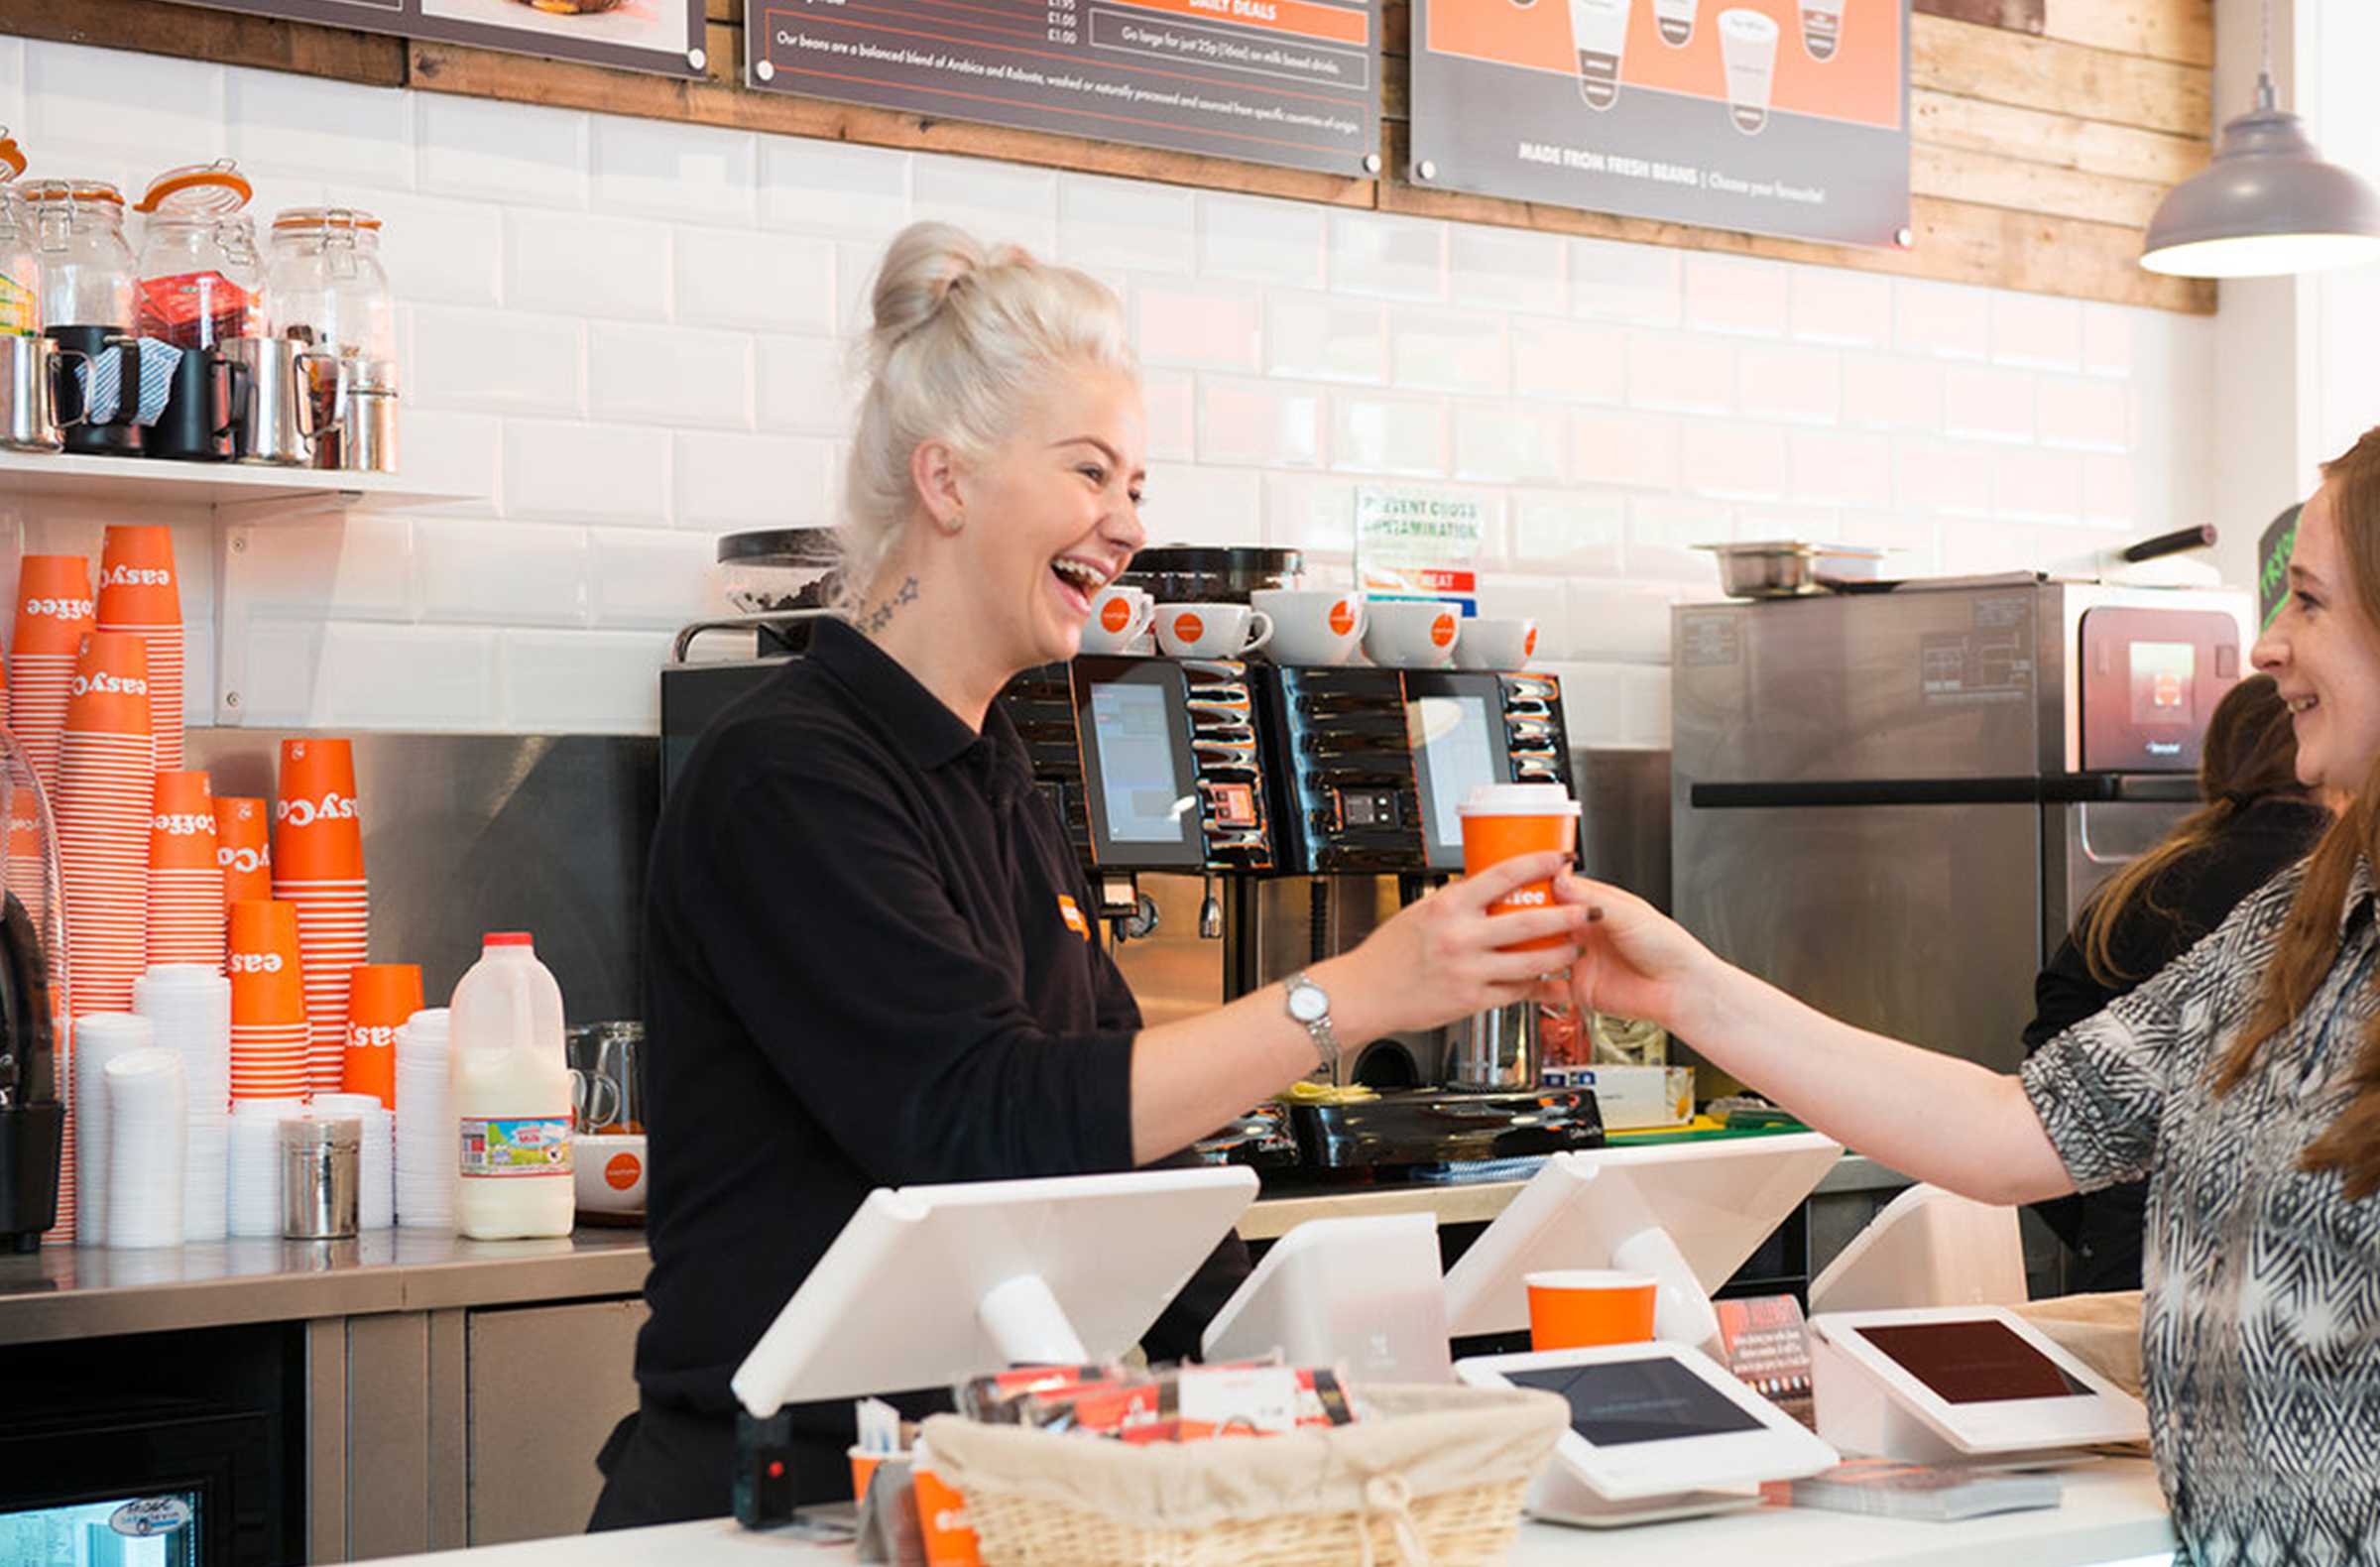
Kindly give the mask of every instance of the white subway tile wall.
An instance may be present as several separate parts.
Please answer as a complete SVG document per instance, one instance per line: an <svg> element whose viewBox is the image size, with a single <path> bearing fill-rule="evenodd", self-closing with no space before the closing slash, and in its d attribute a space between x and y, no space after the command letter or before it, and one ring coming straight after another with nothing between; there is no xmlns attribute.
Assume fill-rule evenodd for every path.
<svg viewBox="0 0 2380 1567"><path fill-rule="evenodd" d="M1294 544L1323 576L1346 579L1358 486L1407 480L1450 486L1487 503L1486 603L1538 618L1582 744L1665 745L1669 606L1714 591L1703 542L1804 535L1892 546L1892 571L1990 569L2062 560L2123 537L2208 520L2212 322L2172 314L1795 264L1460 225L970 160L358 86L49 43L0 40L0 121L25 127L36 173L145 181L168 164L237 155L268 203L347 199L384 215L389 265L409 321L405 471L424 487L470 497L420 514L253 525L218 596L239 695L194 678L193 721L649 732L669 629L723 607L712 550L720 531L831 521L853 399L845 344L885 240L910 219L942 218L1079 265L1122 290L1148 378L1151 539ZM197 668L214 669L217 552L233 531L178 514ZM0 543L95 550L101 517L84 508L31 504L0 512Z"/></svg>

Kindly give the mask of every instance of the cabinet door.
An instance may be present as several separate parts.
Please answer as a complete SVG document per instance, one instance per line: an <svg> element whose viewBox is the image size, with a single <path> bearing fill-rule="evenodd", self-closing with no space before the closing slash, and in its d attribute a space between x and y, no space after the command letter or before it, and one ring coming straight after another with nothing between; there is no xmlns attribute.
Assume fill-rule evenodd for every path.
<svg viewBox="0 0 2380 1567"><path fill-rule="evenodd" d="M468 1541L473 1546L581 1533L602 1485L594 1458L616 1423L638 1405L633 1371L635 1337L649 1313L640 1299L555 1306L472 1311L468 1318Z"/></svg>

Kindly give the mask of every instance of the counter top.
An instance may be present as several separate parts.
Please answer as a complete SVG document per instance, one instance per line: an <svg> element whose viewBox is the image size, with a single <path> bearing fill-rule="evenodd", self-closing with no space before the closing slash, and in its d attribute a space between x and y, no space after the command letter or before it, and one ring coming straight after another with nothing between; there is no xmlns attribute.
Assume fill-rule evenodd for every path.
<svg viewBox="0 0 2380 1567"><path fill-rule="evenodd" d="M637 1229L585 1229L567 1238L479 1243L432 1231L380 1230L351 1241L324 1243L243 1240L137 1251L50 1245L31 1256L0 1257L0 1344L188 1329L243 1323L639 1294L649 1266L645 1236Z"/></svg>
<svg viewBox="0 0 2380 1567"><path fill-rule="evenodd" d="M1611 1530L1590 1530L1525 1523L1508 1558L1510 1567L1566 1567L1591 1558L1597 1567L1670 1567L1677 1562L1757 1561L1764 1567L2082 1567L2170 1558L2176 1542L2151 1466L2143 1460L2110 1460L2070 1473L2061 1507L1944 1523L1882 1519L1829 1511L1766 1507L1731 1515ZM727 1518L389 1560L415 1567L639 1567L663 1561L674 1567L740 1567L785 1556L824 1567L856 1560L849 1547L806 1544L779 1534L748 1534Z"/></svg>
<svg viewBox="0 0 2380 1567"><path fill-rule="evenodd" d="M49 1245L30 1257L0 1256L0 1344L188 1329L232 1324L639 1294L650 1261L641 1229L582 1228L566 1239L482 1243L424 1231L374 1231L346 1243L238 1240L141 1252ZM1461 1185L1327 1188L1262 1198L1249 1209L1238 1228L1246 1240L1273 1240L1308 1219L1426 1212L1443 1224L1482 1223L1498 1215L1525 1183L1497 1181ZM1820 1194L1903 1185L1907 1179L1859 1155L1846 1155L1817 1188Z"/></svg>

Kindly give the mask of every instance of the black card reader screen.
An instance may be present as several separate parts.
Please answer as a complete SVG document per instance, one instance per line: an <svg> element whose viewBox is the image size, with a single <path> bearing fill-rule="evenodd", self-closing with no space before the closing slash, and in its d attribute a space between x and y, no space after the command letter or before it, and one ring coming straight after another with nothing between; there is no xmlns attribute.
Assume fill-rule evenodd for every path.
<svg viewBox="0 0 2380 1567"><path fill-rule="evenodd" d="M1665 1356L1641 1360L1506 1371L1511 1384L1558 1393L1570 1403L1572 1429L1594 1446L1603 1447L1761 1430L1761 1422L1680 1363Z"/></svg>
<svg viewBox="0 0 2380 1567"><path fill-rule="evenodd" d="M2089 1390L2002 1322L1983 1319L1860 1327L1853 1330L1946 1401L1959 1404L2091 1395Z"/></svg>

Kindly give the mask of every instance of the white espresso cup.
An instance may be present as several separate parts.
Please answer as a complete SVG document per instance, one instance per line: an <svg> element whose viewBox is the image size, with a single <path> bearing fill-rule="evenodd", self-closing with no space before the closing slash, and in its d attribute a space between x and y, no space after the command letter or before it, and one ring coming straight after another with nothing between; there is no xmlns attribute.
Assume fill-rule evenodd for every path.
<svg viewBox="0 0 2380 1567"><path fill-rule="evenodd" d="M1268 650L1275 663L1305 666L1330 666L1345 663L1356 652L1365 624L1365 600L1354 590L1263 589L1250 592L1250 604L1271 618L1272 632Z"/></svg>
<svg viewBox="0 0 2380 1567"><path fill-rule="evenodd" d="M1087 654L1124 654L1148 631L1157 608L1152 595L1138 587L1110 585L1092 597L1090 617L1082 631L1081 651Z"/></svg>
<svg viewBox="0 0 2380 1567"><path fill-rule="evenodd" d="M1264 612L1244 605L1218 602L1161 603L1157 608L1154 630L1159 647L1166 656L1177 658L1236 659L1264 646L1272 636L1273 622Z"/></svg>
<svg viewBox="0 0 2380 1567"><path fill-rule="evenodd" d="M1455 606L1440 601L1372 601L1367 605L1363 648L1373 663L1386 667L1437 668L1450 664L1462 630L1462 618Z"/></svg>
<svg viewBox="0 0 2380 1567"><path fill-rule="evenodd" d="M1463 669L1509 671L1523 669L1535 650L1538 624L1531 618L1473 618L1464 624L1455 652L1456 665Z"/></svg>

